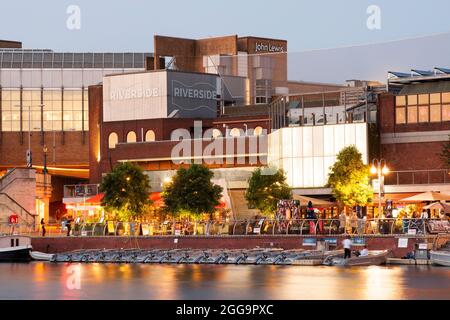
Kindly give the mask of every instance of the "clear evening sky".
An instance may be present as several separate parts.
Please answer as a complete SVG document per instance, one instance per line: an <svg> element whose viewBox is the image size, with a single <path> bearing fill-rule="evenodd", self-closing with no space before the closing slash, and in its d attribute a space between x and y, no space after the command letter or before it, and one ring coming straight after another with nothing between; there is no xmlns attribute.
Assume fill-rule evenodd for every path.
<svg viewBox="0 0 450 320"><path fill-rule="evenodd" d="M433 45L442 45L442 41L449 42L432 57L432 61L426 56L412 57L410 61L403 59L401 47L407 45L409 49L423 46L424 39L420 37L450 32L450 1L446 0L308 0L174 0L170 1L118 0L43 0L37 1L13 0L0 0L0 39L23 41L24 48L48 48L59 51L153 51L153 34L192 38L235 34L288 39L289 53L296 54L290 61L290 77L294 79L340 82L343 78L362 77L377 78L381 76L366 71L330 76L326 79L318 78L317 69L334 66L328 59L331 51L333 59L341 54L349 63L355 58L385 51L383 45L365 46L361 49L320 50L313 54L304 52L313 49L324 49L382 43L419 37L417 40L398 41L392 62L384 61L381 67L400 69L418 67L431 68L438 65L450 67L450 39L447 34L426 38ZM69 30L65 24L69 16L66 12L68 5L78 5L81 10L81 29ZM366 24L369 15L366 11L370 5L377 5L381 11L381 29L369 30ZM341 62L343 70L351 66ZM293 71L299 68L302 77ZM305 56L312 61L305 63ZM381 59L377 53L373 58Z"/></svg>

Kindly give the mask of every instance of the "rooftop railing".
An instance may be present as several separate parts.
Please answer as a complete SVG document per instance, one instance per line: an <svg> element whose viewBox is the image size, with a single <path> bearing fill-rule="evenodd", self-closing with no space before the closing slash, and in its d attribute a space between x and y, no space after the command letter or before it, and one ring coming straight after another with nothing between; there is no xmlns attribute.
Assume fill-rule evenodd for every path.
<svg viewBox="0 0 450 320"><path fill-rule="evenodd" d="M99 186L96 184L81 184L77 185L65 185L64 188L64 198L85 198L94 196L98 194L99 192Z"/></svg>
<svg viewBox="0 0 450 320"><path fill-rule="evenodd" d="M411 170L395 171L391 171L385 178L385 185L399 185L422 184L446 184L450 183L450 170L444 169L434 169L430 170Z"/></svg>

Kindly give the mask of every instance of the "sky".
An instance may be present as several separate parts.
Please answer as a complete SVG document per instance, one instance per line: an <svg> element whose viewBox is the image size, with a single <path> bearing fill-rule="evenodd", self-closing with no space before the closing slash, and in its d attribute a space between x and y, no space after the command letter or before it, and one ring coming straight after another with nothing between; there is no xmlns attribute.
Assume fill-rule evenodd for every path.
<svg viewBox="0 0 450 320"><path fill-rule="evenodd" d="M422 47L424 39L428 45L439 44L450 31L450 20L448 16L450 0L309 0L174 0L170 1L118 0L44 0L35 1L15 0L0 0L0 39L23 41L24 48L48 48L57 51L116 51L153 52L153 34L192 38L203 38L214 36L236 34L243 36L250 35L288 40L288 51L292 56L289 73L291 78L300 80L309 77L324 81L328 79L317 79L317 68L340 56L349 62L361 56L373 56L373 51L383 53L386 47L392 49L392 42L397 43L394 60L386 65L399 68L414 67L401 62L405 52L401 49L406 42L409 48ZM411 59L411 63L433 67L438 63L446 62L450 56L446 48L440 53L433 52L439 61L426 61L427 57L422 54ZM73 24L73 13L67 13L68 7L77 5L80 11L77 27L67 28L68 19ZM374 72L355 72L353 77L370 75ZM340 77L329 76L329 82L343 81ZM374 11L367 12L374 4L380 13L374 16ZM372 29L367 26L368 18L372 23ZM306 57L313 60L305 62Z"/></svg>

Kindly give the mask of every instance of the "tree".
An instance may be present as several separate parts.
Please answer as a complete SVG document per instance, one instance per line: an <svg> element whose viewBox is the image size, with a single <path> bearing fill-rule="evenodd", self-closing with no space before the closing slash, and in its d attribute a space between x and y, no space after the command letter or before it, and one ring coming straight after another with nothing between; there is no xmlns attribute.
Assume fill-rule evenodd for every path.
<svg viewBox="0 0 450 320"><path fill-rule="evenodd" d="M450 167L450 134L449 136L449 140L443 144L443 148L441 154L441 158L443 162L444 162L447 167Z"/></svg>
<svg viewBox="0 0 450 320"><path fill-rule="evenodd" d="M285 172L281 169L265 168L257 168L252 174L248 181L248 187L245 194L245 198L249 207L257 208L260 212L266 216L272 215L276 212L278 200L292 199L292 191L286 180Z"/></svg>
<svg viewBox="0 0 450 320"><path fill-rule="evenodd" d="M371 202L373 194L373 190L369 183L369 166L363 163L361 154L355 146L348 146L340 151L337 156L337 160L331 168L331 171L328 178L328 186L331 187L334 197L345 206L364 206Z"/></svg>
<svg viewBox="0 0 450 320"><path fill-rule="evenodd" d="M109 211L115 213L119 220L126 221L133 220L141 218L151 204L151 200L149 199L150 183L148 176L143 173L142 169L138 166L129 162L125 162L115 166L113 170L104 177L101 184L100 189L104 194L102 201L102 205Z"/></svg>
<svg viewBox="0 0 450 320"><path fill-rule="evenodd" d="M211 180L213 176L213 172L208 168L202 165L194 164L187 169L183 168L178 169L176 174L172 177L172 181L165 184L162 195L165 205L167 211L174 215L180 215L185 214L197 218L203 214L211 214L215 211L215 207L219 205L223 189L221 186L214 184Z"/></svg>

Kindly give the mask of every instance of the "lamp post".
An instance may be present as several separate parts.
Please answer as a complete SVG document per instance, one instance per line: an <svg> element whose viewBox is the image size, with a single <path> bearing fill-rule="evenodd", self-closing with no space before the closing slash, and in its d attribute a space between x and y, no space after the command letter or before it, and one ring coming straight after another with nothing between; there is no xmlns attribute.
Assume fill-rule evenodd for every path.
<svg viewBox="0 0 450 320"><path fill-rule="evenodd" d="M388 174L389 170L384 159L373 159L372 164L370 171L373 175L377 174L378 176L378 204L379 216L380 214L382 209L381 208L381 192L382 188L384 185L384 176ZM383 182L382 180L383 177Z"/></svg>
<svg viewBox="0 0 450 320"><path fill-rule="evenodd" d="M31 109L32 105L28 105L28 129L28 149L26 153L26 155L27 167L30 168L32 167L32 160L31 141ZM38 104L40 105L35 105L42 108L46 105L42 104ZM18 107L21 108L24 106L20 105L14 105L14 107Z"/></svg>
<svg viewBox="0 0 450 320"><path fill-rule="evenodd" d="M43 166L44 180L44 190L46 190L46 186L47 182L46 180L47 168L47 155L48 149L46 145L45 144L43 148L44 160Z"/></svg>

